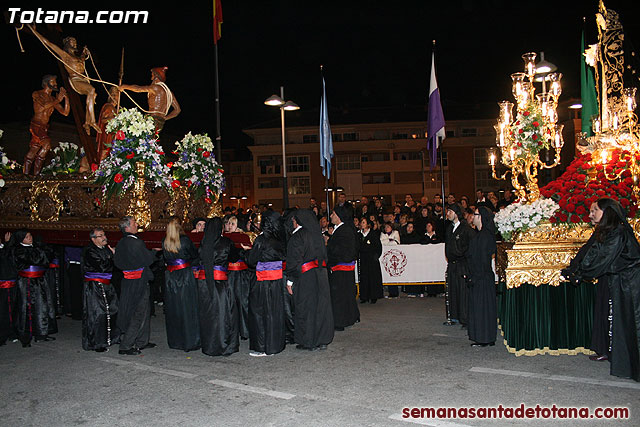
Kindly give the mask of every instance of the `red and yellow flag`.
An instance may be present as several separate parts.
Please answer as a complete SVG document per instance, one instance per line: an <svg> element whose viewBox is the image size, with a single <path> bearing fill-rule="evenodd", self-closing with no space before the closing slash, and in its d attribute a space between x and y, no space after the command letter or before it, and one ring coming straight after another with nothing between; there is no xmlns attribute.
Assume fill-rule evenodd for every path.
<svg viewBox="0 0 640 427"><path fill-rule="evenodd" d="M213 18L214 44L217 44L217 42L221 37L221 26L223 22L222 11L221 0L213 0Z"/></svg>

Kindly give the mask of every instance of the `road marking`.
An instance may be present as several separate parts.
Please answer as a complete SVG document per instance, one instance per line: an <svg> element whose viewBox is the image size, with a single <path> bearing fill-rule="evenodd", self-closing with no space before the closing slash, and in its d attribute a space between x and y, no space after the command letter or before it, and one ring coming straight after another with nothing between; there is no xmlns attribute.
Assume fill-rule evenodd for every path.
<svg viewBox="0 0 640 427"><path fill-rule="evenodd" d="M277 398L287 400L292 399L296 395L287 393L270 390L268 389L250 386L243 384L235 383L216 379L208 381L209 383L223 387L255 393L260 394L266 395Z"/></svg>
<svg viewBox="0 0 640 427"><path fill-rule="evenodd" d="M162 374L184 378L190 379L198 377L200 375L175 370L156 367L134 362L121 360L105 357L100 357L99 360L121 366L128 366L139 370L152 372Z"/></svg>
<svg viewBox="0 0 640 427"><path fill-rule="evenodd" d="M506 370L477 367L473 367L468 371L473 372L492 374L499 374L503 375L523 377L543 379L555 381L561 381L578 383L614 387L636 389L640 390L640 384L631 382L614 381L593 379L589 378L574 377L568 376L543 374L527 372Z"/></svg>
<svg viewBox="0 0 640 427"><path fill-rule="evenodd" d="M389 415L389 419L423 425L434 427L470 427L469 425L456 423L434 419L426 418L403 418L403 414L394 414L390 416Z"/></svg>
<svg viewBox="0 0 640 427"><path fill-rule="evenodd" d="M431 335L435 336L440 337L450 337L450 335L438 333L434 333Z"/></svg>

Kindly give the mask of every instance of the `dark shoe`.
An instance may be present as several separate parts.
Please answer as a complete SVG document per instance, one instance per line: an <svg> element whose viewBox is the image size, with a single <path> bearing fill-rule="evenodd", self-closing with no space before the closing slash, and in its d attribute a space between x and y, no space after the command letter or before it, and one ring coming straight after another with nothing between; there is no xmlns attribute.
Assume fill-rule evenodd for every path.
<svg viewBox="0 0 640 427"><path fill-rule="evenodd" d="M55 338L47 335L48 336L44 336L36 337L34 339L35 342L42 342L51 341L55 341Z"/></svg>
<svg viewBox="0 0 640 427"><path fill-rule="evenodd" d="M368 302L368 300L364 299L360 299L360 303L363 304Z"/></svg>
<svg viewBox="0 0 640 427"><path fill-rule="evenodd" d="M94 351L100 353L109 351L108 350L108 348L97 348L99 349L95 349Z"/></svg>
<svg viewBox="0 0 640 427"><path fill-rule="evenodd" d="M334 329L337 331L343 331L346 329L343 327L335 327Z"/></svg>
<svg viewBox="0 0 640 427"><path fill-rule="evenodd" d="M606 361L608 360L608 356L606 355L593 355L589 356L589 359L593 361Z"/></svg>
<svg viewBox="0 0 640 427"><path fill-rule="evenodd" d="M481 347L494 346L495 344L495 342L487 343L479 343L475 342L471 344L471 347Z"/></svg>
<svg viewBox="0 0 640 427"><path fill-rule="evenodd" d="M147 343L147 344L140 348L140 350L151 348L153 348L157 346L157 344L150 342Z"/></svg>
<svg viewBox="0 0 640 427"><path fill-rule="evenodd" d="M132 348L128 350L119 350L118 354L119 353L121 355L137 355L141 354L141 352L140 350L135 348Z"/></svg>
<svg viewBox="0 0 640 427"><path fill-rule="evenodd" d="M375 304L377 301L377 299L371 299L370 302L371 304Z"/></svg>
<svg viewBox="0 0 640 427"><path fill-rule="evenodd" d="M300 344L297 344L296 347L296 349L300 350L304 350L313 351L318 348L309 348L304 346Z"/></svg>
<svg viewBox="0 0 640 427"><path fill-rule="evenodd" d="M319 346L315 348L318 350L325 350L327 349L327 345L319 345Z"/></svg>

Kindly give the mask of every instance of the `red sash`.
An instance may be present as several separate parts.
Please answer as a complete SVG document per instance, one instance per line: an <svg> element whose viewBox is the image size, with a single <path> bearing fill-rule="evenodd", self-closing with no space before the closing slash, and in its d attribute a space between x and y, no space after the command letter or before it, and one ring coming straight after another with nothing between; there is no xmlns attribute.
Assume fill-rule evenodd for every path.
<svg viewBox="0 0 640 427"><path fill-rule="evenodd" d="M142 267L142 269L126 271L123 271L124 277L126 279L139 279L143 276L142 275L144 269Z"/></svg>
<svg viewBox="0 0 640 427"><path fill-rule="evenodd" d="M0 289L9 289L14 287L15 285L15 280L7 280L5 281L0 281Z"/></svg>
<svg viewBox="0 0 640 427"><path fill-rule="evenodd" d="M193 271L194 277L198 280L205 280L206 278L204 269L194 269Z"/></svg>
<svg viewBox="0 0 640 427"><path fill-rule="evenodd" d="M353 263L341 263L331 267L331 271L354 271L355 269L355 262L351 262Z"/></svg>
<svg viewBox="0 0 640 427"><path fill-rule="evenodd" d="M314 268L317 268L319 265L317 260L313 260L306 263L302 264L301 269L302 273L304 273Z"/></svg>
<svg viewBox="0 0 640 427"><path fill-rule="evenodd" d="M167 269L170 273L171 272L182 269L191 267L190 263L186 262L184 263L183 263L175 265L167 265Z"/></svg>
<svg viewBox="0 0 640 427"><path fill-rule="evenodd" d="M228 275L226 271L218 270L215 269L213 270L214 280L228 280Z"/></svg>

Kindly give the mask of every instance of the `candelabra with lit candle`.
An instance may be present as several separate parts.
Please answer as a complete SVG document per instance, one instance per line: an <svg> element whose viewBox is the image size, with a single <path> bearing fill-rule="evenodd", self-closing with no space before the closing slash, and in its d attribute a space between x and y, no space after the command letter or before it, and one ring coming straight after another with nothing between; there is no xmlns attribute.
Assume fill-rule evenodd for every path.
<svg viewBox="0 0 640 427"><path fill-rule="evenodd" d="M495 127L497 149L489 150L489 161L491 165L493 178L503 180L511 172L511 182L518 199L530 202L537 200L540 196L537 180L538 169L551 169L560 163L560 154L564 141L562 135L563 125L557 125L557 107L558 99L562 91L560 82L562 73L551 73L545 77L550 83L549 91L535 94L534 78L536 74L535 53L527 53L522 55L525 71L512 74L512 91L517 103L517 116L513 116L513 103L506 101L499 102L500 112L498 121ZM539 154L542 149L550 150L552 147L555 152L554 161L551 165L541 160ZM496 174L496 164L499 156L502 164L509 168L501 177Z"/></svg>

